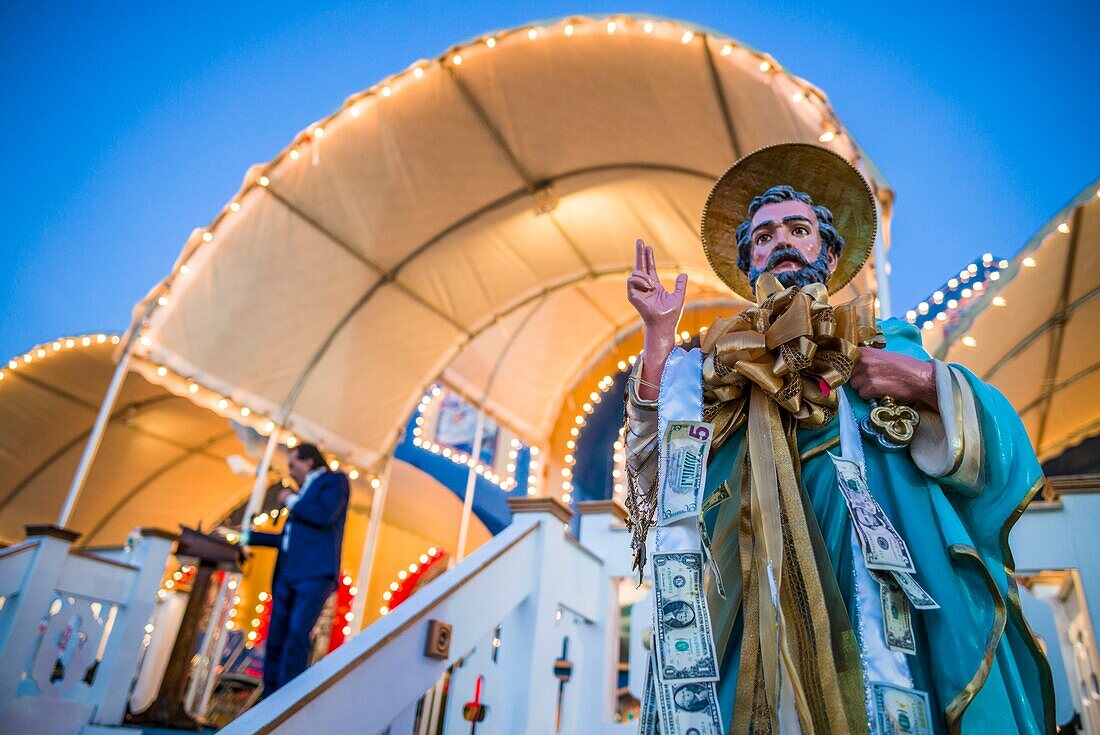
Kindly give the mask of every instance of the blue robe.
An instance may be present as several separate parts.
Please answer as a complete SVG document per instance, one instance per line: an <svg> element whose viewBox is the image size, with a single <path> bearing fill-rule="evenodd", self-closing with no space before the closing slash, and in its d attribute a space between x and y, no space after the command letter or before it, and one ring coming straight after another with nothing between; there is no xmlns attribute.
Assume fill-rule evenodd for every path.
<svg viewBox="0 0 1100 735"><path fill-rule="evenodd" d="M981 486L966 495L920 471L907 451L889 454L870 441L863 441L869 488L907 544L917 569L916 580L940 603L940 610L912 610L918 653L907 658L915 687L929 693L936 735L959 732L971 735L1054 732L1054 701L1050 669L1021 613L1007 533L1041 485L1043 475L1020 419L1005 397L960 366L956 366L966 378L977 405L984 454ZM839 423L835 418L823 428L798 431L803 486L819 526L849 617L855 610L854 561L850 543L851 523L827 449L838 453ZM732 719L741 644L740 585L735 582L723 601L710 589L708 597L722 659L719 698L727 723ZM706 514L715 558L725 577L740 579L737 533L738 503L735 498ZM732 474L745 433L741 428L713 456L708 466L706 494L710 494ZM917 328L895 319L881 323L888 350L926 360ZM844 387L858 422L870 409L850 387Z"/></svg>

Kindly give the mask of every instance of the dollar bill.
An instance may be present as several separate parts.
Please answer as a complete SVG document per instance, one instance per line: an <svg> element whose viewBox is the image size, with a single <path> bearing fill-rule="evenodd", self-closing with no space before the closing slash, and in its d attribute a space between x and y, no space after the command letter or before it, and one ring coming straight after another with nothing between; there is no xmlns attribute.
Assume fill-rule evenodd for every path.
<svg viewBox="0 0 1100 735"><path fill-rule="evenodd" d="M719 505L732 497L732 492L729 486L728 482L723 482L704 501L700 512L701 516L711 509Z"/></svg>
<svg viewBox="0 0 1100 735"><path fill-rule="evenodd" d="M669 421L666 430L662 454L664 464L658 501L658 524L665 525L700 513L707 463L714 426L706 422Z"/></svg>
<svg viewBox="0 0 1100 735"><path fill-rule="evenodd" d="M871 682L872 694L877 730L877 735L932 735L933 731L928 694L924 692L879 682Z"/></svg>
<svg viewBox="0 0 1100 735"><path fill-rule="evenodd" d="M657 682L656 686L659 696L659 715L661 735L723 735L722 722L718 702L716 686L714 682L678 684L665 684Z"/></svg>
<svg viewBox="0 0 1100 735"><path fill-rule="evenodd" d="M912 655L916 655L915 638L908 600L901 590L890 585L880 585L880 599L882 607L885 640L887 647L891 650Z"/></svg>
<svg viewBox="0 0 1100 735"><path fill-rule="evenodd" d="M893 581L901 590L913 605L918 609L937 609L941 606L915 581L911 574L900 572L891 572L890 577Z"/></svg>
<svg viewBox="0 0 1100 735"><path fill-rule="evenodd" d="M830 454L836 470L839 486L850 512L856 534L863 552L867 568L913 573L915 569L906 545L868 489L859 466L855 462Z"/></svg>
<svg viewBox="0 0 1100 735"><path fill-rule="evenodd" d="M710 565L712 581L718 594L723 600L726 599L726 593L721 573L717 561L714 557L711 545L711 539L704 518L700 514L697 524L705 560Z"/></svg>
<svg viewBox="0 0 1100 735"><path fill-rule="evenodd" d="M718 665L710 618L703 587L703 554L697 551L684 552L656 552L653 558L655 606L654 612L656 620L653 647L658 665L657 673L660 683L681 683L714 681L718 680Z"/></svg>
<svg viewBox="0 0 1100 735"><path fill-rule="evenodd" d="M657 706L656 683L654 674L655 660L651 651L648 656L640 716L638 735L658 735L657 722Z"/></svg>

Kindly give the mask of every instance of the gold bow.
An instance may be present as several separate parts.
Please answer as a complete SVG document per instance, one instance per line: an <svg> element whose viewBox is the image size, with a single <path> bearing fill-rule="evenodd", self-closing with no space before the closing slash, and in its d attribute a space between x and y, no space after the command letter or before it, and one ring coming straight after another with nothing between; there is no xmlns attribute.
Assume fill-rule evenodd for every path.
<svg viewBox="0 0 1100 735"><path fill-rule="evenodd" d="M817 428L829 422L835 414L837 403L836 389L847 381L859 352L859 344L874 338L876 331L873 295L867 293L837 307L829 306L826 286L819 284L784 289L771 273L761 274L756 287L758 304L733 317L718 318L702 338L705 420L715 423L714 450L747 419L749 388L757 386L805 428Z"/></svg>
<svg viewBox="0 0 1100 735"><path fill-rule="evenodd" d="M772 274L763 274L756 285L758 305L714 323L703 340L704 420L714 422L714 450L747 420L747 452L726 485L743 488L739 539L744 630L733 724L733 732L777 733L780 680L785 672L803 733L866 732L858 649L835 583L822 583L833 576L827 559L814 551L824 549L815 520L803 494L796 436L797 427L823 427L835 414L838 401L836 390L848 380L861 344L876 337L873 296L866 294L835 308L828 305L826 288L821 284L783 289Z"/></svg>

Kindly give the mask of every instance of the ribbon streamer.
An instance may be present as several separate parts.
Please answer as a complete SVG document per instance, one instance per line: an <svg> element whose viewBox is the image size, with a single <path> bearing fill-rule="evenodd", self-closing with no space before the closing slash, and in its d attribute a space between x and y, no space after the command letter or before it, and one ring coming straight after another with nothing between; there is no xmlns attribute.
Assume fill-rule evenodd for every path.
<svg viewBox="0 0 1100 735"><path fill-rule="evenodd" d="M803 491L796 439L796 429L824 427L837 413L838 388L848 381L861 344L873 339L877 333L872 295L866 294L836 308L829 306L824 285L782 289L775 277L764 273L757 285L758 306L715 322L703 340L703 419L714 423L714 451L746 422L747 457L735 465L727 486L742 488L739 540L744 631L733 725L733 732L778 733L781 696L791 698L803 733L862 732L866 726L858 648L816 522Z"/></svg>

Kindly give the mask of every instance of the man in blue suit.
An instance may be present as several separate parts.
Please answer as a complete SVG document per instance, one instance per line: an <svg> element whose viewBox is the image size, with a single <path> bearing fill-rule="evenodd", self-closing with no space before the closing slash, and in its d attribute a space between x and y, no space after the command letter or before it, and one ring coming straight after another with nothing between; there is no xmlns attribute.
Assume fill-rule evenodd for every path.
<svg viewBox="0 0 1100 735"><path fill-rule="evenodd" d="M311 444L302 444L288 451L289 473L299 488L298 492L284 491L278 499L290 510L281 533L242 532L242 544L276 548L278 552L272 583L272 605L263 672L263 697L267 696L307 669L311 647L310 634L325 603L335 589L340 571L341 549L350 490L347 476L341 472L331 471L317 447Z"/></svg>

